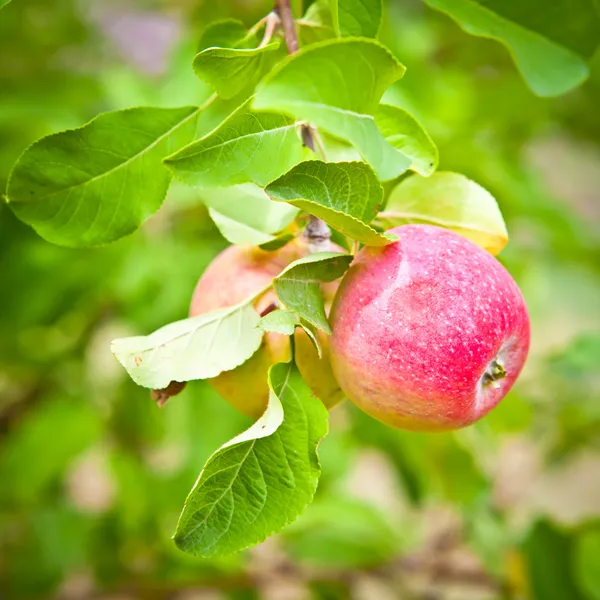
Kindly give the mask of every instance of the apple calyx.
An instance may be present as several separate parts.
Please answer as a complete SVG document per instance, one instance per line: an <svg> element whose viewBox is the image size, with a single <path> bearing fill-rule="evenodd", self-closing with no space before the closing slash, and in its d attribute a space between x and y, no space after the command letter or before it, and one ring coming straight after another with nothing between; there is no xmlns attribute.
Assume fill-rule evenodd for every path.
<svg viewBox="0 0 600 600"><path fill-rule="evenodd" d="M495 357L489 364L482 377L482 385L486 386L490 385L495 388L499 387L499 381L507 377L507 373L504 367L503 361L499 357Z"/></svg>

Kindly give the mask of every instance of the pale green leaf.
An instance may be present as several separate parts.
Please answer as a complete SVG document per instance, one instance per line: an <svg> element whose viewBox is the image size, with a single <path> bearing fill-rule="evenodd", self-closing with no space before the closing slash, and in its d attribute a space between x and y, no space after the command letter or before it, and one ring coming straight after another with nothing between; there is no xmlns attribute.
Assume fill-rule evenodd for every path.
<svg viewBox="0 0 600 600"><path fill-rule="evenodd" d="M290 336L293 335L295 328L301 324L300 316L294 311L282 309L278 309L269 313L260 319L259 323L259 327L264 331L279 333Z"/></svg>
<svg viewBox="0 0 600 600"><path fill-rule="evenodd" d="M220 96L227 99L235 96L247 87L256 84L262 76L269 64L265 59L270 54L274 53L280 47L280 42L277 40L261 48L248 49L234 48L208 48L199 53L193 61L193 67L196 74L204 81L213 87Z"/></svg>
<svg viewBox="0 0 600 600"><path fill-rule="evenodd" d="M363 162L335 163L325 163L318 161L307 161L296 166L288 172L267 186L266 191L273 200L285 201L322 219L346 235L367 245L381 246L388 243L392 240L379 233L368 225L376 215L383 202L383 192L380 184L371 168Z"/></svg>
<svg viewBox="0 0 600 600"><path fill-rule="evenodd" d="M321 329L327 333L331 333L325 310L319 283L333 281L343 275L348 268L353 259L352 255L333 252L323 252L310 255L294 261L273 280L274 289L279 299L285 307L296 312L309 323Z"/></svg>
<svg viewBox="0 0 600 600"><path fill-rule="evenodd" d="M135 108L102 114L83 127L51 135L36 142L22 155L13 168L7 190L9 205L20 219L34 228L43 238L58 244L75 247L98 245L116 240L132 232L162 204L171 179L170 173L160 164L164 157L191 141L195 134L199 108L188 107L179 109Z"/></svg>
<svg viewBox="0 0 600 600"><path fill-rule="evenodd" d="M305 46L336 37L330 5L330 0L318 0L310 5L303 17L297 20L298 35L301 46Z"/></svg>
<svg viewBox="0 0 600 600"><path fill-rule="evenodd" d="M263 232L235 219L221 213L214 209L209 208L209 214L215 224L225 239L232 244L248 244L256 246L273 242L277 237Z"/></svg>
<svg viewBox="0 0 600 600"><path fill-rule="evenodd" d="M327 410L306 385L294 365L281 363L273 366L269 372L270 399L266 412L249 430L221 447L207 462L187 500L179 520L174 539L178 547L185 552L208 557L230 554L259 543L296 519L313 498L321 471L317 453L318 444L327 432Z"/></svg>
<svg viewBox="0 0 600 600"><path fill-rule="evenodd" d="M394 178L410 168L411 160L387 142L376 127L374 116L382 95L389 85L402 77L405 69L386 48L373 40L359 39L334 39L303 48L297 53L287 58L259 83L253 102L255 109L280 111L310 122L318 127L355 145L362 155L373 167L381 180L388 180Z"/></svg>
<svg viewBox="0 0 600 600"><path fill-rule="evenodd" d="M201 197L204 203L209 207L211 216L225 238L233 244L248 243L254 245L272 244L278 239L275 235L289 225L296 217L298 209L292 206L272 202L263 189L250 183L224 188L212 188L201 191Z"/></svg>
<svg viewBox="0 0 600 600"><path fill-rule="evenodd" d="M382 4L382 0L330 0L336 30L342 37L363 37L376 38L381 24L383 8Z"/></svg>
<svg viewBox="0 0 600 600"><path fill-rule="evenodd" d="M436 170L439 160L437 147L427 133L415 118L405 109L394 106L381 104L375 115L375 122L382 134L391 145L397 148L412 161L410 169L424 176L428 176Z"/></svg>
<svg viewBox="0 0 600 600"><path fill-rule="evenodd" d="M588 76L589 70L584 58L592 57L600 41L600 15L594 0L553 0L551 8L546 0L523 0L519 3L502 0L425 0L430 6L451 16L470 34L494 39L505 45L513 56L517 67L533 91L540 96L555 96L566 92L582 83Z"/></svg>
<svg viewBox="0 0 600 600"><path fill-rule="evenodd" d="M299 136L293 119L273 112L249 112L244 104L218 127L201 139L187 146L164 161L178 179L189 185L201 187L221 187L250 182L263 186L305 158L305 150Z"/></svg>
<svg viewBox="0 0 600 600"><path fill-rule="evenodd" d="M111 345L111 351L137 384L152 389L165 389L171 381L180 382L214 377L224 371L232 370L246 361L259 348L263 334L257 327L259 316L253 307L250 299L242 303L169 324L149 335L114 340Z"/></svg>
<svg viewBox="0 0 600 600"><path fill-rule="evenodd" d="M440 171L427 178L415 175L401 182L391 193L385 211L379 214L378 219L386 228L409 223L426 223L451 229L471 240L495 255L501 251L508 241L508 236L502 215L495 199L490 193L479 185L460 174Z"/></svg>

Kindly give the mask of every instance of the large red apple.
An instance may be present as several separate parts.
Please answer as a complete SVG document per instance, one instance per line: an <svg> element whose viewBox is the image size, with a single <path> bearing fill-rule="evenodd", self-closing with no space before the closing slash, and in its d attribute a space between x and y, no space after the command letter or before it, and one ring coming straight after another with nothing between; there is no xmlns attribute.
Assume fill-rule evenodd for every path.
<svg viewBox="0 0 600 600"><path fill-rule="evenodd" d="M268 252L256 247L245 245L230 246L215 258L204 272L196 287L191 302L190 317L239 303L271 284L272 280L291 262L309 254L308 244L304 238L297 238L277 251ZM252 357L234 370L224 372L208 381L223 398L240 411L253 418L260 416L267 406L269 391L267 381L268 370L273 363L290 360L291 353L289 337L271 332L265 334L261 345ZM296 342L296 364L315 395L329 407L340 401L344 396L333 376L329 362L328 341L327 336L320 337L323 358L319 357L304 331L297 330L295 334ZM275 307L277 300L274 291L270 290L255 299L254 306L258 313L262 314ZM339 283L323 285L324 301L330 304ZM341 251L339 247L332 244L327 250Z"/></svg>
<svg viewBox="0 0 600 600"><path fill-rule="evenodd" d="M391 426L410 430L429 431L451 430L469 425L484 416L507 394L522 369L529 348L530 322L522 294L509 273L493 256L472 242L453 232L429 225L406 225L389 230L399 236L399 240L382 248L364 248L358 254L342 282L332 308L331 358L334 374L347 397L370 415Z"/></svg>

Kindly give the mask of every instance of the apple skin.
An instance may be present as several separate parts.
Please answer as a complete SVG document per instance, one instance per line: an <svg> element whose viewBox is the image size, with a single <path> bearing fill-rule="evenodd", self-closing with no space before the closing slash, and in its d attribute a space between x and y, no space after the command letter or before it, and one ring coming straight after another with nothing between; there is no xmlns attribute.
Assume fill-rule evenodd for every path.
<svg viewBox="0 0 600 600"><path fill-rule="evenodd" d="M363 248L357 255L341 284L332 308L331 364L336 377L347 397L366 413L393 427L417 431L441 431L462 428L482 418L506 395L519 375L527 356L530 339L530 322L525 302L517 285L506 269L490 254L472 242L454 232L430 225L407 225L391 229L400 239L382 248ZM494 362L498 358L505 372Z"/></svg>
<svg viewBox="0 0 600 600"><path fill-rule="evenodd" d="M278 250L269 252L253 246L243 245L229 246L212 261L199 280L193 294L189 313L191 317L239 303L272 283L273 278L292 262L309 254L308 244L303 238L299 237ZM291 357L289 337L281 334L266 332L261 345L251 358L234 370L224 372L208 381L217 392L236 409L252 418L257 418L263 413L268 403L269 391L267 380L268 370L274 363L289 361ZM329 361L327 336L320 337L323 356L321 360L305 332L296 329L295 338L298 348L296 358L297 366L316 396L329 408L344 397L333 377ZM265 313L276 306L277 298L274 290L268 290L253 303L259 315ZM338 282L323 285L324 301L330 304L337 289ZM338 247L332 244L328 251L343 251Z"/></svg>

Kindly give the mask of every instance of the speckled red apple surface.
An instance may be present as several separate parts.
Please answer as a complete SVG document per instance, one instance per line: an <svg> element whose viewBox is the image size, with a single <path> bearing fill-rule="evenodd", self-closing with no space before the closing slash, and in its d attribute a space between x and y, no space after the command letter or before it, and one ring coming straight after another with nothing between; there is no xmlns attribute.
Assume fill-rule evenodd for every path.
<svg viewBox="0 0 600 600"><path fill-rule="evenodd" d="M428 225L406 225L389 230L399 236L400 240L382 248L365 248L360 251L342 282L332 309L331 361L336 378L346 395L365 412L391 426L418 431L443 431L467 426L487 414L509 391L521 371L529 348L530 328L528 312L520 290L508 271L490 254L472 242L451 231Z"/></svg>

